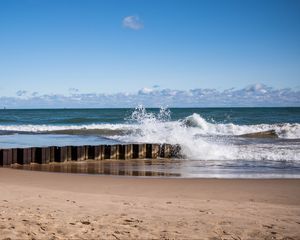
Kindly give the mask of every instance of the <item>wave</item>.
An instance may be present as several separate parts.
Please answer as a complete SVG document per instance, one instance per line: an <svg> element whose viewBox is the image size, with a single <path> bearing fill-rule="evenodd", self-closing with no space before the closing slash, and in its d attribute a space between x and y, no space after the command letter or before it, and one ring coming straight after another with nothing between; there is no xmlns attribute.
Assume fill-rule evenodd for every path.
<svg viewBox="0 0 300 240"><path fill-rule="evenodd" d="M66 133L64 134L72 133L72 131L77 134L83 133L86 132L86 133L91 132L97 133L101 133L101 131L106 132L123 131L121 132L129 131L135 128L134 127L134 126L127 124L97 124L75 125L48 125L44 124L40 125L27 124L27 125L23 124L25 125L0 125L0 131L3 132L7 131L8 132L23 133L21 132L28 133L62 133L60 134Z"/></svg>
<svg viewBox="0 0 300 240"><path fill-rule="evenodd" d="M275 130L276 134L281 138L291 139L295 139L300 138L300 124L296 123L292 124L288 123L272 124L268 124L246 125L237 125L232 123L226 124L210 123L208 122L198 114L195 113L183 120L184 124L189 127L193 127L198 128L199 134L206 135L241 135L245 134Z"/></svg>
<svg viewBox="0 0 300 240"><path fill-rule="evenodd" d="M13 132L20 133L24 132L31 133L62 133L69 134L92 133L109 135L110 132L114 135L118 132L124 132L141 131L145 133L150 131L151 132L157 128L170 130L174 129L180 131L181 128L191 132L190 134L196 135L209 136L219 135L226 136L235 136L259 132L274 130L279 137L285 139L300 139L300 124L298 123L261 124L253 125L239 125L231 123L224 124L220 123L209 122L199 115L200 114L195 113L183 119L176 121L171 121L170 118L171 112L167 109L163 109L157 114L147 112L143 107L142 109L136 109L132 114L130 118L126 119L129 122L125 124L87 124L79 125L81 124L66 125L44 124L38 125L32 124L10 125L0 125L0 132Z"/></svg>
<svg viewBox="0 0 300 240"><path fill-rule="evenodd" d="M170 110L162 108L158 113L147 112L145 108L139 107L133 111L130 117L126 119L127 123L121 124L101 124L67 125L0 125L0 134L17 133L51 133L55 134L96 135L104 135L111 139L123 142L138 142L161 143L180 144L182 149L182 153L186 158L198 160L260 160L283 161L300 161L300 124L297 123L293 124L287 123L273 124L239 125L231 123L217 123L205 120L201 115L195 113L183 119L172 121ZM272 139L272 141L251 139L237 138L239 135L271 130L275 130L279 138L278 140ZM288 139L294 139L292 142Z"/></svg>
<svg viewBox="0 0 300 240"><path fill-rule="evenodd" d="M240 126L232 124L223 124L209 123L198 114L194 114L182 120L176 121L170 121L170 112L164 108L156 115L148 112L143 108L138 108L132 113L132 118L138 126L139 131L134 131L130 134L121 136L115 136L112 138L125 142L150 142L163 143L180 144L182 149L182 153L186 158L198 160L232 160L236 159L241 160L276 160L281 161L292 160L300 160L300 150L299 145L293 146L285 141L274 142L273 139L271 143L258 141L252 141L249 145L249 140L245 142L241 140L237 142L235 136L247 133L275 129L278 134L281 138L299 138L299 124L291 125L292 124L270 125L258 125Z"/></svg>

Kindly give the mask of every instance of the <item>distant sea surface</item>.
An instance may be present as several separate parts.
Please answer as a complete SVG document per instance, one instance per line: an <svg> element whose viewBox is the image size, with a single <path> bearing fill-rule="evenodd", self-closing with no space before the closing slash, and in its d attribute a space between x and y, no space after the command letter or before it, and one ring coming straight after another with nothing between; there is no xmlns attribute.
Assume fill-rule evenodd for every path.
<svg viewBox="0 0 300 240"><path fill-rule="evenodd" d="M40 146L86 145L129 143L141 142L146 143L168 143L181 145L184 159L174 162L168 162L164 167L160 167L162 171L184 177L237 177L246 178L250 177L257 178L300 178L300 108L194 108L146 109L142 107L134 109L42 109L20 110L6 109L0 110L0 148ZM274 130L279 138L251 138L240 136L244 134L265 131Z"/></svg>

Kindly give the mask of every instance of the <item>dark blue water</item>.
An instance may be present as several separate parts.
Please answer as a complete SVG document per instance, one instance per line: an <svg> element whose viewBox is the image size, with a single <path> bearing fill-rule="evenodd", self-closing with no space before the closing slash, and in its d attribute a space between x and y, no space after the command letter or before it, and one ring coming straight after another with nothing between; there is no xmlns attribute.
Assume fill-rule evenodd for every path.
<svg viewBox="0 0 300 240"><path fill-rule="evenodd" d="M98 123L112 123L112 124L128 122L128 120L135 109L15 109L2 109L0 112L0 125L42 124L53 125L74 125ZM195 113L199 114L208 121L212 121L218 123L224 123L245 124L249 125L253 124L300 123L300 108L169 108L171 120L177 120L182 119ZM149 108L148 112L158 113L160 109Z"/></svg>

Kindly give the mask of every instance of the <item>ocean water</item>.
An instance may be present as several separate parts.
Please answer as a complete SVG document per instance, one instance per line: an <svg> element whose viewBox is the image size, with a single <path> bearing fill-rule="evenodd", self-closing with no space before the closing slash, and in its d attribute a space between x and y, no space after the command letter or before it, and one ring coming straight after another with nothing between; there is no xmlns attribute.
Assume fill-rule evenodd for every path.
<svg viewBox="0 0 300 240"><path fill-rule="evenodd" d="M0 110L0 148L59 145L108 144L145 142L150 143L162 143L181 144L183 159L173 161L169 161L164 164L160 161L157 169L171 175L186 177L256 177L260 178L269 177L300 177L300 108L194 108L146 109L141 106L134 109L51 109L17 110L7 109ZM244 134L264 131L275 130L278 138L252 138L240 136ZM148 162L143 167L153 168Z"/></svg>

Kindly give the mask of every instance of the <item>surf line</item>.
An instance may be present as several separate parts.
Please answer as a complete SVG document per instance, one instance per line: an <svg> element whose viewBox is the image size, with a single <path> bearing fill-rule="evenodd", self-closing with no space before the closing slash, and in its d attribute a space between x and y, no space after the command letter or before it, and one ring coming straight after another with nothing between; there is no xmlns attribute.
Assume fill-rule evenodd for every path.
<svg viewBox="0 0 300 240"><path fill-rule="evenodd" d="M164 144L152 144L147 143L143 144L128 144L106 145L95 145L73 146L57 146L41 147L19 148L0 149L0 166L9 166L13 164L19 164L23 165L32 163L45 164L53 162L81 161L88 160L97 160L114 159L118 160L141 159L173 158L177 158L181 157L181 149L180 145Z"/></svg>

